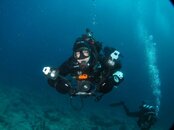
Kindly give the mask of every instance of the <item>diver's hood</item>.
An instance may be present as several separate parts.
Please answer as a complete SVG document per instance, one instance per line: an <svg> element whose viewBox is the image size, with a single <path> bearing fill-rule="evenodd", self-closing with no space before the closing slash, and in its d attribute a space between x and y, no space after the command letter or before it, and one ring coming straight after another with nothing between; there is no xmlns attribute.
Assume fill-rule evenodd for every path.
<svg viewBox="0 0 174 130"><path fill-rule="evenodd" d="M90 47L89 43L80 38L78 38L75 42L73 48L74 53L76 51L77 51L81 48L89 48L87 49L91 50Z"/></svg>

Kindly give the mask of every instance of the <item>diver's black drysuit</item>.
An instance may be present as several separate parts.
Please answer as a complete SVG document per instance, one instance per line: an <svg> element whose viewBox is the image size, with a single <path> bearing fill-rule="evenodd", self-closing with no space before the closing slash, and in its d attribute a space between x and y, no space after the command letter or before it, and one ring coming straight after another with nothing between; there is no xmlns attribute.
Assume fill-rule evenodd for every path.
<svg viewBox="0 0 174 130"><path fill-rule="evenodd" d="M115 76L114 78L113 73L120 70L121 68L121 64L119 58L116 62L115 60L115 65L111 67L112 66L107 65L107 61L110 55L114 50L115 49L111 48L105 47L103 50L103 54L97 54L97 56L94 52L90 59L89 64L90 62L89 67L85 68L84 69L79 66L77 60L72 56L55 70L58 71L59 75L56 79L48 79L48 81L49 85L55 88L56 88L57 91L63 94L65 94L67 93L71 95L75 94L77 92L81 91L85 92L89 92L93 91L103 93L103 94L107 93L111 91L113 87L119 85L123 78L121 80L119 77L117 82L114 81ZM71 83L65 78L65 77L69 76L77 81L76 86L76 88L72 87ZM84 74L88 77L85 79L80 79L79 76ZM91 87L87 88L87 89L80 85L84 85L86 83Z"/></svg>

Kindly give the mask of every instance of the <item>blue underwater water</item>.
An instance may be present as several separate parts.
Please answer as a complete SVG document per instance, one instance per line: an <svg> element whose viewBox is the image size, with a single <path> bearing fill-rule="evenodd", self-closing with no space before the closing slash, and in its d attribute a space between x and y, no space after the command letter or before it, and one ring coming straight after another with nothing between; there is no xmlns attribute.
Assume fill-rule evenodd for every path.
<svg viewBox="0 0 174 130"><path fill-rule="evenodd" d="M167 0L135 0L133 1L127 0L31 0L27 1L21 0L1 0L0 3L0 130L95 130L117 130L138 130L136 123L136 118L127 117L121 107L112 108L108 105L115 102L124 101L132 111L136 111L141 103L145 101L150 104L157 106L158 114L159 118L157 122L152 128L152 130L168 130L174 121L174 97L173 93L174 87L173 79L174 67L174 41L173 37L174 31L174 6ZM57 67L72 54L72 47L75 40L78 37L84 32L86 28L90 28L93 32L96 39L103 42L103 46L112 46L118 49L122 54L122 63L125 79L118 89L113 89L113 91L104 96L100 102L96 102L90 97L83 100L84 106L82 110L74 110L70 104L70 99L68 95L62 95L48 85L45 77L42 72L42 67L47 66ZM77 97L73 99L73 103L78 109L82 105L80 99Z"/></svg>

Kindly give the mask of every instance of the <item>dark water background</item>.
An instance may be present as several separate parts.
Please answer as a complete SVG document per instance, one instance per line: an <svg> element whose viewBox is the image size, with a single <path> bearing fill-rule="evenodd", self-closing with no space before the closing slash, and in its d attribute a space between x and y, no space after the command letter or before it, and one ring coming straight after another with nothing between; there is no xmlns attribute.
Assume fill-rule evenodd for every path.
<svg viewBox="0 0 174 130"><path fill-rule="evenodd" d="M124 56L122 60L123 67L123 71L125 74L125 80L121 85L119 89L109 94L101 101L100 106L104 107L110 103L122 100L126 102L132 110L136 110L143 99L153 104L154 97L152 93L151 83L149 78L146 55L144 45L138 39L138 35L137 24L140 18L143 23L150 34L153 35L156 43L157 65L161 82L161 103L158 126L160 125L167 130L174 120L174 98L173 94L174 86L173 80L174 66L174 55L173 51L174 45L174 41L173 37L174 31L174 7L166 0L146 0L142 1L136 0L132 1L126 0L119 1L115 0L32 0L27 1L21 0L1 0L0 3L0 83L1 87L6 86L7 89L15 88L21 88L25 93L29 92L40 96L47 100L48 96L52 94L52 98L59 96L59 100L66 100L64 97L48 86L45 78L42 73L42 68L45 66L58 66L72 54L72 46L75 39L83 33L86 27L89 27L94 33L96 39L102 41L104 46L108 45L113 46L120 50ZM144 6L139 7L139 3ZM86 105L90 108L94 106ZM113 108L111 111L115 111Z"/></svg>

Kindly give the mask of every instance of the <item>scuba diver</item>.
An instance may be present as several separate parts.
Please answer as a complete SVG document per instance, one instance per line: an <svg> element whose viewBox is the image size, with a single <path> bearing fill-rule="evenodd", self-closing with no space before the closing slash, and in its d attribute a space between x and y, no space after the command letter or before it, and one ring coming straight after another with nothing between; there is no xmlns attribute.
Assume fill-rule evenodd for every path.
<svg viewBox="0 0 174 130"><path fill-rule="evenodd" d="M83 34L81 37L77 38L73 46L73 52L72 56L57 68L49 67L48 66L43 68L43 72L45 76L46 76L48 80L48 84L54 88L60 93L64 94L68 94L72 97L78 95L94 96L96 100L97 101L101 99L103 95L109 92L113 89L114 86L118 86L123 80L123 73L119 70L121 69L120 56L120 52L115 49L116 48L108 47L102 48L102 43L94 39L93 34L89 29L86 29L86 34Z"/></svg>
<svg viewBox="0 0 174 130"><path fill-rule="evenodd" d="M148 105L143 102L141 106L140 104L139 110L134 112L130 112L128 108L125 104L124 102L119 102L117 103L113 103L109 105L112 107L122 106L124 110L125 111L127 116L132 117L136 117L138 118L137 123L140 129L143 130L148 130L150 129L152 125L154 125L157 120L157 115L156 110L154 106Z"/></svg>

